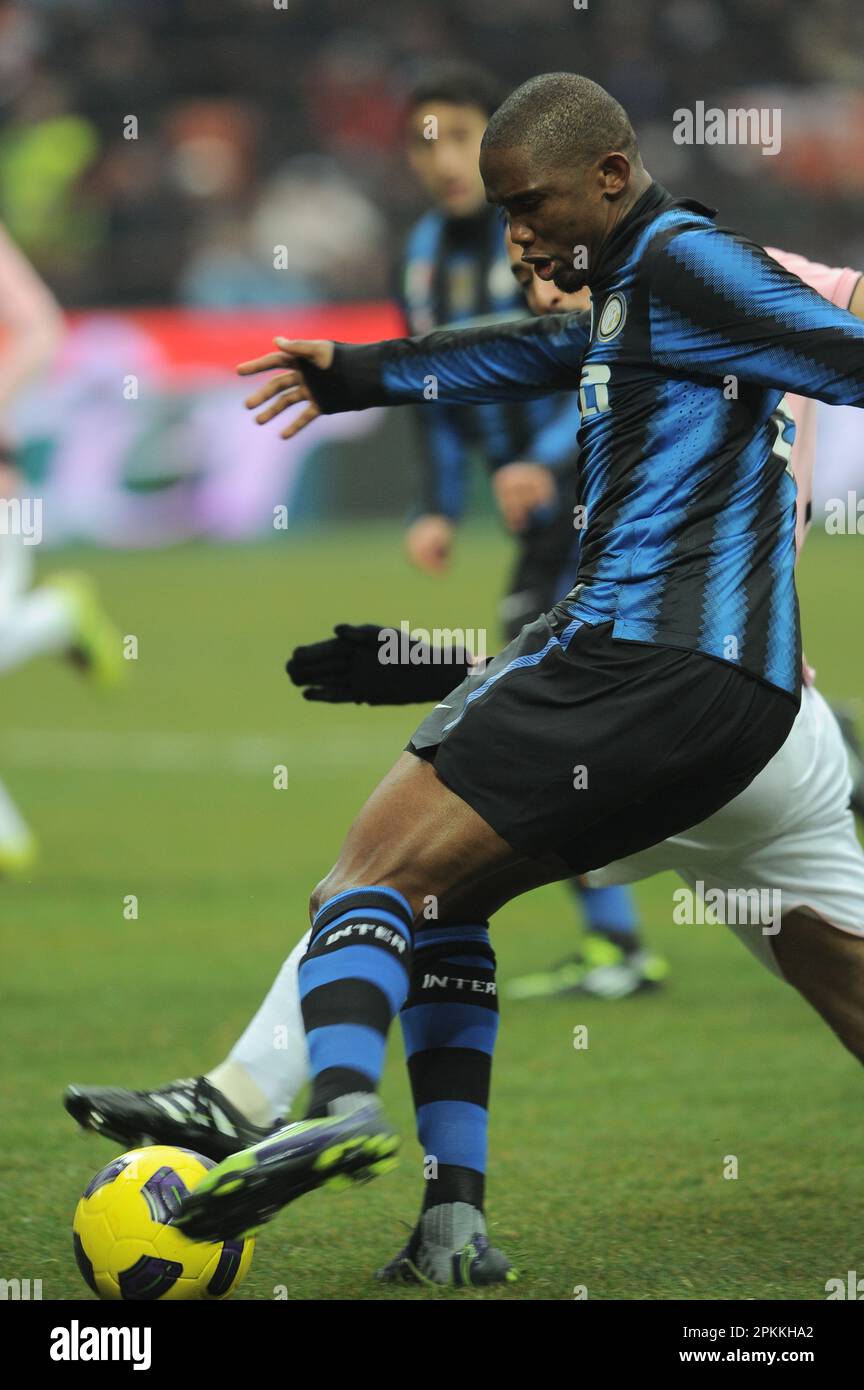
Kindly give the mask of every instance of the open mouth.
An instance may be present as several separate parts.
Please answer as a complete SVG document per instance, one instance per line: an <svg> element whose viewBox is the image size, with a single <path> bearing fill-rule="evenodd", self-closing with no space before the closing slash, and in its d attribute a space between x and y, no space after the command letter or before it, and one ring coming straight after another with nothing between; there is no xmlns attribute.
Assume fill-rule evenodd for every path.
<svg viewBox="0 0 864 1390"><path fill-rule="evenodd" d="M554 258L533 257L531 258L525 258L525 263L530 265L539 279L547 282L552 280L558 266L558 261Z"/></svg>

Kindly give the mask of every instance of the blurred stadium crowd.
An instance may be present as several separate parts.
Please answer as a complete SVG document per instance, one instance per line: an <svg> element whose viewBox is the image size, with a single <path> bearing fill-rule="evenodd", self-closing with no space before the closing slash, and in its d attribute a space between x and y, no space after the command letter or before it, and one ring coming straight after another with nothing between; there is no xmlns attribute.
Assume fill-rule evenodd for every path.
<svg viewBox="0 0 864 1390"><path fill-rule="evenodd" d="M646 164L668 187L721 207L721 218L754 236L838 264L864 265L864 99L864 7L859 0L613 0L462 0L438 0L433 4L370 0L360 8L349 0L21 0L0 0L0 217L66 306L177 304L218 307L371 299L389 292L394 241L422 206L403 164L400 133L404 93L425 61L466 57L486 65L509 87L537 72L564 68L585 72L609 88L628 109L640 135ZM744 148L681 147L672 141L673 111L697 100L713 106L778 106L783 112L783 149L775 159ZM288 247L288 268L272 267L276 245Z"/></svg>

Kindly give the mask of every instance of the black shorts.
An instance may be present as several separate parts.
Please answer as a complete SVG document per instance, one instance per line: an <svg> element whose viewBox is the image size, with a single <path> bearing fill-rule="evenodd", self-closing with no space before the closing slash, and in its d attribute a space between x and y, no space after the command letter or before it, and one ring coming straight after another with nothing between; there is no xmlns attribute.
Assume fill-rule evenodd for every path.
<svg viewBox="0 0 864 1390"><path fill-rule="evenodd" d="M440 778L518 852L533 857L555 853L575 874L598 868L682 832L708 817L744 789L785 742L798 710L798 701L739 669L696 651L612 638L610 622L592 626L576 622L561 604L530 624L478 675L467 678L421 723L408 749L433 763Z"/></svg>

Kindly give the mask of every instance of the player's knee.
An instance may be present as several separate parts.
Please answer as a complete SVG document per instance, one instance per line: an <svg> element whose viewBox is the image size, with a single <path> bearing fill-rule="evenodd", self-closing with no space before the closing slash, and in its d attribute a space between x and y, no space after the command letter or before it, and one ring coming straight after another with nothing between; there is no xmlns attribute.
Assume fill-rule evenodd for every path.
<svg viewBox="0 0 864 1390"><path fill-rule="evenodd" d="M328 885L332 877L332 872L318 883L311 893L309 901L309 919L311 923L321 908L337 890L328 891Z"/></svg>
<svg viewBox="0 0 864 1390"><path fill-rule="evenodd" d="M350 892L352 888L380 888L384 883L374 876L358 880L357 876L340 873L338 869L333 869L314 887L308 900L308 920L312 922L324 906L341 892Z"/></svg>
<svg viewBox="0 0 864 1390"><path fill-rule="evenodd" d="M310 923L325 904L339 894L348 890L371 886L369 882L358 879L356 875L344 872L342 865L338 862L316 886L310 896L309 905Z"/></svg>
<svg viewBox="0 0 864 1390"><path fill-rule="evenodd" d="M370 872L367 865L365 872L359 874L348 867L338 864L317 885L310 896L309 905L310 923L327 902L339 894L353 890L380 887L394 888L403 893L408 901L416 904L415 899L420 899L420 894L414 891L414 885L403 880L399 874Z"/></svg>

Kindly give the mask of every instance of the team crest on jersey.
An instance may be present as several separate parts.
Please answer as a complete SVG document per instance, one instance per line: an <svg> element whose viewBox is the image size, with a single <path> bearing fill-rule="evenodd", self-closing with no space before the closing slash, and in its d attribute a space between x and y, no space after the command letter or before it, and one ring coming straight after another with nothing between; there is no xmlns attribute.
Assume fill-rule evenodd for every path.
<svg viewBox="0 0 864 1390"><path fill-rule="evenodd" d="M626 316L626 302L622 294L614 293L606 301L598 324L597 337L600 341L608 341L616 336L622 329Z"/></svg>

